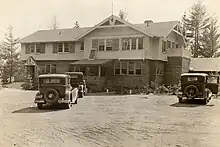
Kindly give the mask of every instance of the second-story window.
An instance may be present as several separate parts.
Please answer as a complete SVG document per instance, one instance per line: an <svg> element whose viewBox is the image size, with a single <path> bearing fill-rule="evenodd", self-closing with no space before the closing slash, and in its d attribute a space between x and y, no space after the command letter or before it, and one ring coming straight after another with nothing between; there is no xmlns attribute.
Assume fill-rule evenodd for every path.
<svg viewBox="0 0 220 147"><path fill-rule="evenodd" d="M106 51L111 51L112 49L112 39L107 39L106 42Z"/></svg>
<svg viewBox="0 0 220 147"><path fill-rule="evenodd" d="M64 52L69 52L69 43L64 43Z"/></svg>
<svg viewBox="0 0 220 147"><path fill-rule="evenodd" d="M138 38L138 49L143 49L143 38Z"/></svg>
<svg viewBox="0 0 220 147"><path fill-rule="evenodd" d="M63 43L59 43L58 46L58 52L63 52Z"/></svg>
<svg viewBox="0 0 220 147"><path fill-rule="evenodd" d="M98 50L100 51L104 51L105 47L104 39L99 39L98 42Z"/></svg>
<svg viewBox="0 0 220 147"><path fill-rule="evenodd" d="M131 43L132 45L131 49L133 50L136 50L136 38L132 38L131 41L132 39Z"/></svg>
<svg viewBox="0 0 220 147"><path fill-rule="evenodd" d="M58 52L69 52L69 43L58 43Z"/></svg>
<svg viewBox="0 0 220 147"><path fill-rule="evenodd" d="M122 50L130 50L130 39L128 38L123 38L122 41Z"/></svg>
<svg viewBox="0 0 220 147"><path fill-rule="evenodd" d="M43 43L32 43L30 44L26 44L25 48L25 52L26 54L33 53L45 53L45 44Z"/></svg>

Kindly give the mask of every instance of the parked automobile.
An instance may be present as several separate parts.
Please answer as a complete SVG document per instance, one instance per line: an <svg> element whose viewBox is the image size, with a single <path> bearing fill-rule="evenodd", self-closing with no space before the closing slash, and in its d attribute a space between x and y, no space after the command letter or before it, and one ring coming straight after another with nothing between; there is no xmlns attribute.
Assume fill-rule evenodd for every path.
<svg viewBox="0 0 220 147"><path fill-rule="evenodd" d="M210 76L204 73L185 73L181 75L181 87L177 95L179 100L179 103L182 103L184 98L189 99L202 99L204 103L205 104L206 104L210 101L212 96L214 95L217 97L218 92L219 80L219 76L210 75L212 76Z"/></svg>
<svg viewBox="0 0 220 147"><path fill-rule="evenodd" d="M84 76L82 72L67 72L64 74L70 75L71 78L70 83L72 87L77 88L78 88L78 94L81 99L84 95L88 94L87 93L87 88L86 83L84 79Z"/></svg>
<svg viewBox="0 0 220 147"><path fill-rule="evenodd" d="M36 103L39 109L42 109L43 105L44 104L48 104L55 105L59 104L60 105L64 108L70 108L73 103L76 104L77 104L78 94L78 89L76 88L72 88L71 84L70 83L70 77L69 75L61 74L47 74L45 75L40 75L39 78L39 92L36 94L34 102Z"/></svg>

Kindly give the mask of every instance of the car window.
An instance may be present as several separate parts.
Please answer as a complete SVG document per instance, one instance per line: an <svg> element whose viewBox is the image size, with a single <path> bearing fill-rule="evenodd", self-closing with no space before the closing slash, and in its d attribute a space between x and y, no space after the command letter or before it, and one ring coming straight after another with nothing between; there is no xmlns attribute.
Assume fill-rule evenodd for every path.
<svg viewBox="0 0 220 147"><path fill-rule="evenodd" d="M60 79L43 79L43 83L46 84L56 84L60 83Z"/></svg>
<svg viewBox="0 0 220 147"><path fill-rule="evenodd" d="M198 81L198 77L188 77L188 81Z"/></svg>

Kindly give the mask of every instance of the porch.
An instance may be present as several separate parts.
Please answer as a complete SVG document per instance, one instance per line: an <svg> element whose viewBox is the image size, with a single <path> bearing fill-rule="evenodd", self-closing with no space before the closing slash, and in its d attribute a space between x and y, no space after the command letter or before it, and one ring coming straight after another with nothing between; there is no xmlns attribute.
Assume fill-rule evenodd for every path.
<svg viewBox="0 0 220 147"><path fill-rule="evenodd" d="M109 77L109 72L113 71L112 66L112 60L102 59L97 59L91 60L86 59L78 61L77 61L70 64L70 72L82 72L86 81L88 87L91 91L95 92L99 92L104 91L104 89L106 82L108 75Z"/></svg>

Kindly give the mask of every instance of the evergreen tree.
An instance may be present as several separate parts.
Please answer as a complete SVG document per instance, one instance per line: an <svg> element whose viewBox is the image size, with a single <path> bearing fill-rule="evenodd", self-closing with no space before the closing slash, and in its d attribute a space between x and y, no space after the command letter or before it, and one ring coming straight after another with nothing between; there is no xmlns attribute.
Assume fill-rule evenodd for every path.
<svg viewBox="0 0 220 147"><path fill-rule="evenodd" d="M14 73L18 71L19 68L20 58L18 51L18 48L19 38L15 38L13 34L13 27L9 26L5 35L5 39L2 41L1 46L1 51L0 55L2 62L3 60L3 65L2 76L4 79L7 78L9 78L9 83L13 82L12 81L12 77Z"/></svg>

